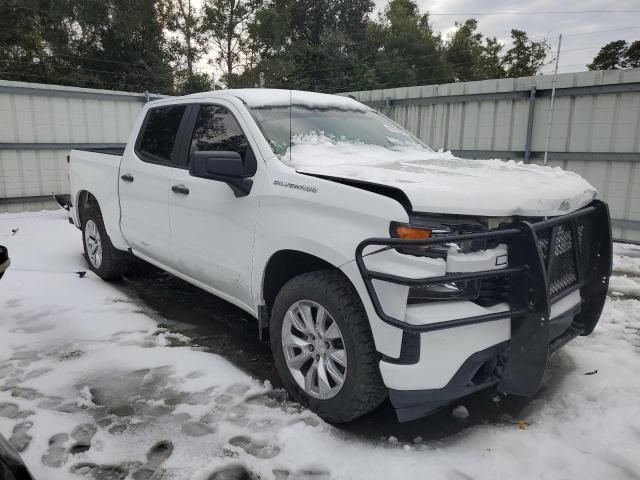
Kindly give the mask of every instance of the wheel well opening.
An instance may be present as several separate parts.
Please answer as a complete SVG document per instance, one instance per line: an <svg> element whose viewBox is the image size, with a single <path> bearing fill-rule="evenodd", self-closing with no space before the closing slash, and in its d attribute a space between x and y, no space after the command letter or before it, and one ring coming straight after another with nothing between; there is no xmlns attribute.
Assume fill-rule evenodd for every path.
<svg viewBox="0 0 640 480"><path fill-rule="evenodd" d="M99 208L98 200L89 192L85 190L80 192L77 203L78 207L78 213L81 227L83 224L83 220L84 214L88 208L94 205Z"/></svg>
<svg viewBox="0 0 640 480"><path fill-rule="evenodd" d="M270 259L265 270L263 285L263 294L268 314L270 314L277 295L284 285L291 279L301 274L319 270L332 269L340 270L328 262L320 258L310 254L298 251L290 250L283 250L274 254Z"/></svg>

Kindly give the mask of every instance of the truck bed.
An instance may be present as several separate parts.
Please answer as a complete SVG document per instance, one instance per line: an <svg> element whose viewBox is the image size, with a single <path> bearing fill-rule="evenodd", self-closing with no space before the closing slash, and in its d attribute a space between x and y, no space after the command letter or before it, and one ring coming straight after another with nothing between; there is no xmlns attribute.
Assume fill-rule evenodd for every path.
<svg viewBox="0 0 640 480"><path fill-rule="evenodd" d="M72 207L71 216L75 225L79 228L81 227L81 220L78 214L79 202L87 201L83 192L91 192L100 206L105 226L113 243L124 250L128 247L125 242L120 240L121 236L119 231L120 211L120 206L118 194L119 184L119 170L124 148L94 148L90 149L77 149L71 150L69 158L69 170L70 196Z"/></svg>
<svg viewBox="0 0 640 480"><path fill-rule="evenodd" d="M86 152L99 153L109 155L122 156L124 153L126 147L105 147L83 148L74 149L77 151L82 151Z"/></svg>

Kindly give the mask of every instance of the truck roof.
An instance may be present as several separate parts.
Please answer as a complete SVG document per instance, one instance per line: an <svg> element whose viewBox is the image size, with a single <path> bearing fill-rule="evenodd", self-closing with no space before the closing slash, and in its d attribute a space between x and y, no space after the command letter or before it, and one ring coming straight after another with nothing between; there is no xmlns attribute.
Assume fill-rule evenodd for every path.
<svg viewBox="0 0 640 480"><path fill-rule="evenodd" d="M222 96L233 96L238 98L244 102L247 106L255 108L266 107L288 106L290 103L317 108L338 108L352 110L365 110L370 108L349 97L320 93L296 90L276 89L254 88L247 88L245 89L238 89L220 90L208 92L202 92L188 95L184 98L219 98Z"/></svg>

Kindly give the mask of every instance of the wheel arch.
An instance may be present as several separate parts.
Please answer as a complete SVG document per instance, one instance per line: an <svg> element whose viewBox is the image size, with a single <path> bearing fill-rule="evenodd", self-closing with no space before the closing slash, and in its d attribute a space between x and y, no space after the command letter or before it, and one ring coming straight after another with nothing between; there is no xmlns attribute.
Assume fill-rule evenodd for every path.
<svg viewBox="0 0 640 480"><path fill-rule="evenodd" d="M78 220L79 224L79 228L82 228L83 222L83 216L86 210L92 206L96 206L100 209L99 203L96 197L92 193L87 190L82 190L78 192L75 204L77 209Z"/></svg>
<svg viewBox="0 0 640 480"><path fill-rule="evenodd" d="M302 274L320 270L331 270L337 272L342 276L348 280L351 285L355 288L351 281L339 267L322 258L304 251L289 249L284 249L273 253L267 262L264 271L261 291L263 300L265 304L267 315L270 315L272 309L276 298L281 289L288 281L297 276Z"/></svg>
<svg viewBox="0 0 640 480"><path fill-rule="evenodd" d="M118 201L116 199L116 208L109 204L109 198L102 196L103 204L100 203L99 196L95 193L86 189L82 189L77 192L75 202L75 213L77 222L76 227L82 229L85 214L88 208L95 206L100 212L103 218L106 231L113 246L119 250L126 251L130 248L128 243L120 231L119 218L120 209Z"/></svg>

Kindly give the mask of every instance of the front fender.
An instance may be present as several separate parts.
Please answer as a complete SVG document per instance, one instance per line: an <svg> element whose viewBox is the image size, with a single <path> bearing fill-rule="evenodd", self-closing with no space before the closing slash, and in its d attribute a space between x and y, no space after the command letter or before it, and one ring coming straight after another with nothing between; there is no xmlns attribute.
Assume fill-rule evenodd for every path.
<svg viewBox="0 0 640 480"><path fill-rule="evenodd" d="M260 202L260 212L257 224L252 279L252 290L257 308L265 304L263 288L264 273L270 258L280 250L297 251L315 256L338 268L354 262L356 246L364 239L374 236L388 236L390 221L408 222L408 213L399 202L386 196L329 180L300 174L288 167L281 165L270 170L270 179ZM378 350L391 356L398 356L402 331L386 325L374 315L368 298L362 294L361 282L357 269L347 267L342 270L352 282L360 295L372 323L372 331Z"/></svg>

